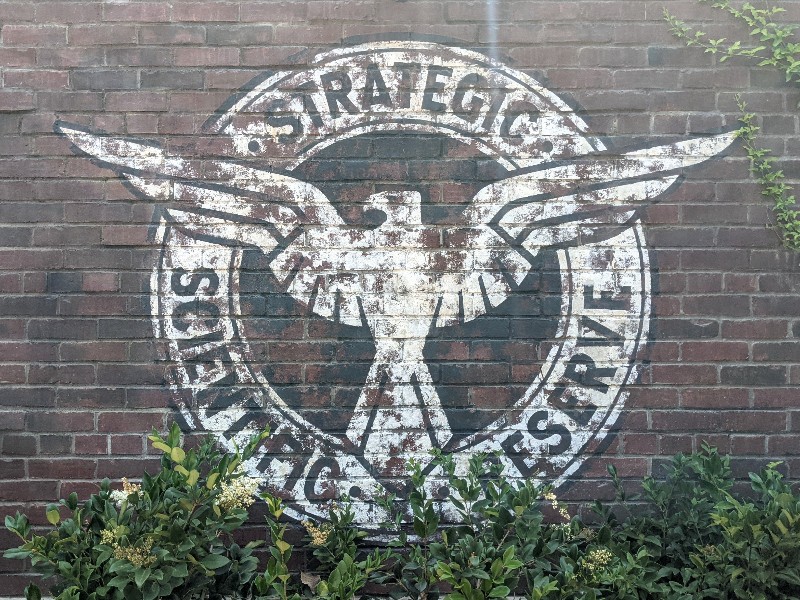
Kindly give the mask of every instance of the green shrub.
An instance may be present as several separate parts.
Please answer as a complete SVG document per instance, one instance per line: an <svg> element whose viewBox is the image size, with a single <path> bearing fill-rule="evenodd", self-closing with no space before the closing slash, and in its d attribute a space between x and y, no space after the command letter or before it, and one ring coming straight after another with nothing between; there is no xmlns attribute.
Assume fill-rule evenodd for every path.
<svg viewBox="0 0 800 600"><path fill-rule="evenodd" d="M258 482L250 480L238 469L242 462L250 458L267 433L254 437L240 453L221 454L209 438L197 448L186 452L180 445L180 430L174 425L165 439L155 433L150 438L154 447L162 451L160 471L152 476L145 474L140 485L125 482L123 490L112 490L108 479L101 483L99 492L80 504L76 494L47 507L47 518L53 529L43 535L36 534L25 515L6 516L5 526L21 538L23 545L6 551L5 557L30 559L32 566L46 577L57 578L52 593L57 600L93 600L103 598L118 600L152 600L156 598L219 598L237 593L247 588L258 567L251 543L242 548L229 537L247 519L247 510ZM28 599L40 597L39 589L32 584L26 591ZM70 515L62 521L61 510Z"/></svg>
<svg viewBox="0 0 800 600"><path fill-rule="evenodd" d="M305 521L306 536L297 548L285 540L288 526L281 501L266 493L268 542L264 571L258 574L253 542L241 548L229 536L245 521L256 483L240 473L239 464L252 455L265 434L255 437L241 452L229 455L217 453L210 440L188 453L180 447L178 430L173 427L166 439L151 435L155 447L163 452L160 472L113 492L107 482L83 505L73 496L46 510L53 529L44 535L33 533L26 516L7 517L6 525L24 541L5 556L30 559L35 569L58 579L54 590L57 600L242 598L252 600L353 599L371 584L382 586L391 597L418 600L484 600L517 594L533 600L695 600L702 599L795 600L800 597L800 497L784 480L775 462L750 477L752 494L735 495L729 459L706 445L699 453L671 458L661 478L645 477L639 494L629 498L613 466L608 469L618 497L613 505L594 504L597 522L588 525L571 515L549 487L506 478L495 456L480 455L471 458L465 477L456 476L454 458L439 454L433 460L449 480L449 508L428 496L422 465L410 464L410 491L407 503L388 495L380 502L393 518L385 523L380 544L354 524L354 514L347 498L330 505L326 522ZM292 569L296 550L311 558L310 571ZM28 599L41 597L36 586L28 586ZM72 512L62 521L59 508Z"/></svg>

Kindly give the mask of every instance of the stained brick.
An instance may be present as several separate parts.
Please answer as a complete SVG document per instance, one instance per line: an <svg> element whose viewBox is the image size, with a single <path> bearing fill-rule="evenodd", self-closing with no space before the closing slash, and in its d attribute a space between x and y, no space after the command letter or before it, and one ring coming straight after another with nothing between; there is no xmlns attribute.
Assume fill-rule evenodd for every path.
<svg viewBox="0 0 800 600"><path fill-rule="evenodd" d="M107 21L161 22L165 22L170 20L170 5L160 2L137 2L133 3L104 3L103 12L103 19ZM179 20L181 16L175 15Z"/></svg>
<svg viewBox="0 0 800 600"><path fill-rule="evenodd" d="M761 366L740 365L736 366L722 366L720 372L720 380L723 385L771 386L780 385L785 384L787 375L785 367L775 366Z"/></svg>
<svg viewBox="0 0 800 600"><path fill-rule="evenodd" d="M157 70L143 70L141 74L141 88L188 89L202 89L204 85L205 74L202 70L192 71L181 69L161 69Z"/></svg>
<svg viewBox="0 0 800 600"><path fill-rule="evenodd" d="M35 109L34 97L33 93L28 91L20 91L0 89L0 113L7 112L21 112Z"/></svg>
<svg viewBox="0 0 800 600"><path fill-rule="evenodd" d="M23 25L5 24L2 29L3 42L5 46L47 47L61 45L65 45L67 41L67 27L62 25Z"/></svg>
<svg viewBox="0 0 800 600"><path fill-rule="evenodd" d="M102 90L135 89L138 83L137 75L135 71L129 71L117 69L109 70L94 70L73 70L70 75L72 87L78 90Z"/></svg>

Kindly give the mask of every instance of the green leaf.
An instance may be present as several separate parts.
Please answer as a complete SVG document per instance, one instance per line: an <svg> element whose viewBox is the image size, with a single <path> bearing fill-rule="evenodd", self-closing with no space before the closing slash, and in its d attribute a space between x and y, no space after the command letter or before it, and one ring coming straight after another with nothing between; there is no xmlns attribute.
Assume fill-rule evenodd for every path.
<svg viewBox="0 0 800 600"><path fill-rule="evenodd" d="M277 547L281 553L284 553L292 547L289 543L288 543L283 540L279 539L275 541L276 548Z"/></svg>
<svg viewBox="0 0 800 600"><path fill-rule="evenodd" d="M173 447L170 452L170 456L173 461L177 463L183 463L186 457L186 453L182 448L178 447Z"/></svg>
<svg viewBox="0 0 800 600"><path fill-rule="evenodd" d="M220 474L219 472L213 472L209 474L209 475L206 482L206 488L210 490L213 489Z"/></svg>
<svg viewBox="0 0 800 600"><path fill-rule="evenodd" d="M227 557L216 554L208 554L199 561L205 567L211 570L215 570L227 565L231 562Z"/></svg>
<svg viewBox="0 0 800 600"><path fill-rule="evenodd" d="M152 445L155 449L161 450L166 453L169 453L173 450L170 446L165 443L161 441L154 441L153 440Z"/></svg>
<svg viewBox="0 0 800 600"><path fill-rule="evenodd" d="M199 479L200 475L199 471L192 469L189 473L187 480L187 484L192 486L196 484Z"/></svg>
<svg viewBox="0 0 800 600"><path fill-rule="evenodd" d="M24 590L26 600L41 600L42 597L40 589L34 584L30 583Z"/></svg>
<svg viewBox="0 0 800 600"><path fill-rule="evenodd" d="M507 598L511 593L510 587L504 586L500 586L491 590L488 597L491 598Z"/></svg>
<svg viewBox="0 0 800 600"><path fill-rule="evenodd" d="M59 523L60 519L60 514L57 508L53 508L46 511L46 516L47 520L51 525L55 525Z"/></svg>
<svg viewBox="0 0 800 600"><path fill-rule="evenodd" d="M139 569L135 572L134 581L137 587L141 589L146 581L147 581L151 573L151 569L148 568L144 569Z"/></svg>

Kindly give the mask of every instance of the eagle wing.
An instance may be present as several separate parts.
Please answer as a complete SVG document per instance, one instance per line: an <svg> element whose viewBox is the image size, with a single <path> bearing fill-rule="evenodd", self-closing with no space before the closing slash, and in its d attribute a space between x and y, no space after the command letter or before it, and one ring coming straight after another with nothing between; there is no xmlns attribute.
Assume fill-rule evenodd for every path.
<svg viewBox="0 0 800 600"><path fill-rule="evenodd" d="M530 270L533 258L541 248L559 248L599 242L613 238L635 221L639 210L673 185L684 168L698 164L725 150L735 140L735 132L642 149L615 156L583 157L536 170L516 174L478 190L465 214L469 226L463 237L471 255L472 272L462 282L460 320L467 321L487 312L501 303L520 285ZM447 324L448 317L441 314L437 325Z"/></svg>
<svg viewBox="0 0 800 600"><path fill-rule="evenodd" d="M253 168L230 161L218 160L193 161L169 155L155 143L92 133L78 126L57 122L56 130L68 138L79 151L91 157L98 165L118 171L142 196L166 203L165 216L176 226L195 234L222 242L255 246L268 255L277 254L309 226L340 228L348 227L322 191L313 185L286 175Z"/></svg>

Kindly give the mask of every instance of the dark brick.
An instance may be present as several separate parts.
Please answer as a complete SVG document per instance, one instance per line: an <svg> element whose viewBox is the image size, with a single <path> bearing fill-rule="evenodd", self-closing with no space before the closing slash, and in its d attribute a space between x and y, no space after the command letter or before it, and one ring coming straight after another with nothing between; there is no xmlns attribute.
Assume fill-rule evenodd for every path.
<svg viewBox="0 0 800 600"><path fill-rule="evenodd" d="M455 384L502 384L508 381L509 377L509 365L501 364L444 364L440 366L441 374L441 383L444 385Z"/></svg>
<svg viewBox="0 0 800 600"><path fill-rule="evenodd" d="M106 52L106 61L108 66L133 67L139 66L148 67L168 66L172 65L172 50L168 48L156 47L144 47L120 48L110 47Z"/></svg>
<svg viewBox="0 0 800 600"><path fill-rule="evenodd" d="M82 285L82 274L79 272L52 272L47 274L47 291L51 293L60 293L77 292L81 291Z"/></svg>
<svg viewBox="0 0 800 600"><path fill-rule="evenodd" d="M136 89L137 85L137 74L133 71L127 71L119 69L111 70L73 70L70 75L70 80L73 88L79 90L101 90Z"/></svg>
<svg viewBox="0 0 800 600"><path fill-rule="evenodd" d="M741 317L750 315L750 297L745 295L727 294L723 295L693 296L687 296L683 300L684 313L688 315L695 315L726 316Z"/></svg>
<svg viewBox="0 0 800 600"><path fill-rule="evenodd" d="M20 501L24 502L39 501L51 501L57 497L57 481L48 481L38 480L36 481L0 481L0 500L5 501Z"/></svg>
<svg viewBox="0 0 800 600"><path fill-rule="evenodd" d="M170 20L170 6L160 2L137 2L135 3L104 3L103 19L107 21L161 22L166 22Z"/></svg>
<svg viewBox="0 0 800 600"><path fill-rule="evenodd" d="M778 296L756 297L753 300L753 314L757 316L786 316L795 317L800 314L800 296L794 295Z"/></svg>
<svg viewBox="0 0 800 600"><path fill-rule="evenodd" d="M705 339L718 337L720 332L720 325L718 321L707 319L672 319L660 318L655 321L655 334L657 338L662 337L673 339Z"/></svg>
<svg viewBox="0 0 800 600"><path fill-rule="evenodd" d="M160 431L164 428L166 414L163 412L156 412L150 413L137 411L133 413L129 412L103 412L98 417L98 431L102 433L133 432L137 431L148 432L154 428Z"/></svg>
<svg viewBox="0 0 800 600"><path fill-rule="evenodd" d="M651 46L647 50L647 58L649 66L656 67L678 67L683 68L709 66L713 64L713 57L709 54L698 52L693 48L684 48Z"/></svg>
<svg viewBox="0 0 800 600"><path fill-rule="evenodd" d="M224 21L239 21L239 5L212 1L207 2L182 2L174 6L173 11L173 19L176 21L194 21L201 22Z"/></svg>
<svg viewBox="0 0 800 600"><path fill-rule="evenodd" d="M94 461L82 459L52 459L42 459L30 460L28 464L29 477L33 479L49 479L53 478L66 479L95 479L96 465Z"/></svg>
<svg viewBox="0 0 800 600"><path fill-rule="evenodd" d="M737 361L743 361L748 359L748 344L744 342L725 342L719 341L709 342L705 341L703 342L684 342L681 346L681 357L683 361L698 362Z"/></svg>
<svg viewBox="0 0 800 600"><path fill-rule="evenodd" d="M268 25L209 25L206 29L207 43L216 46L234 46L238 47L249 46L261 46L269 44L272 38L272 27Z"/></svg>
<svg viewBox="0 0 800 600"><path fill-rule="evenodd" d="M179 70L175 69L162 69L158 70L143 70L141 73L141 88L189 89L203 89L204 85L204 73L202 70L192 71L183 69Z"/></svg>
<svg viewBox="0 0 800 600"><path fill-rule="evenodd" d="M166 384L165 370L163 366L147 364L149 365L130 364L122 365L108 364L110 365L101 364L97 366L97 383L101 385L162 385Z"/></svg>
<svg viewBox="0 0 800 600"><path fill-rule="evenodd" d="M141 25L139 29L139 39L141 44L160 44L167 45L190 44L201 44L205 42L205 28L201 26L197 25L161 24L156 24L152 25Z"/></svg>
<svg viewBox="0 0 800 600"><path fill-rule="evenodd" d="M62 365L30 365L28 373L28 382L34 384L68 384L72 385L79 384L92 384L95 380L95 370L93 365Z"/></svg>
<svg viewBox="0 0 800 600"><path fill-rule="evenodd" d="M796 340L778 343L757 343L753 344L753 359L756 361L773 362L789 362L800 363L800 343Z"/></svg>
<svg viewBox="0 0 800 600"><path fill-rule="evenodd" d="M0 314L6 315L31 316L45 316L56 315L57 299L50 297L10 297L0 298Z"/></svg>
<svg viewBox="0 0 800 600"><path fill-rule="evenodd" d="M25 25L5 24L2 30L4 46L13 46L44 47L62 45L66 45L67 39L67 27L62 25Z"/></svg>
<svg viewBox="0 0 800 600"><path fill-rule="evenodd" d="M30 339L79 340L86 340L97 339L98 322L94 320L72 319L38 319L36 320L31 320L28 326L28 335Z"/></svg>
<svg viewBox="0 0 800 600"><path fill-rule="evenodd" d="M36 454L37 446L37 437L33 435L23 434L4 434L2 437L2 451L4 455L31 456Z"/></svg>
<svg viewBox="0 0 800 600"><path fill-rule="evenodd" d="M720 382L724 385L767 386L784 385L787 381L787 373L785 367L773 366L759 366L739 365L737 366L722 366L720 372Z"/></svg>
<svg viewBox="0 0 800 600"><path fill-rule="evenodd" d="M99 339L133 339L148 338L152 336L152 326L149 320L124 318L118 319L100 319L98 323Z"/></svg>

